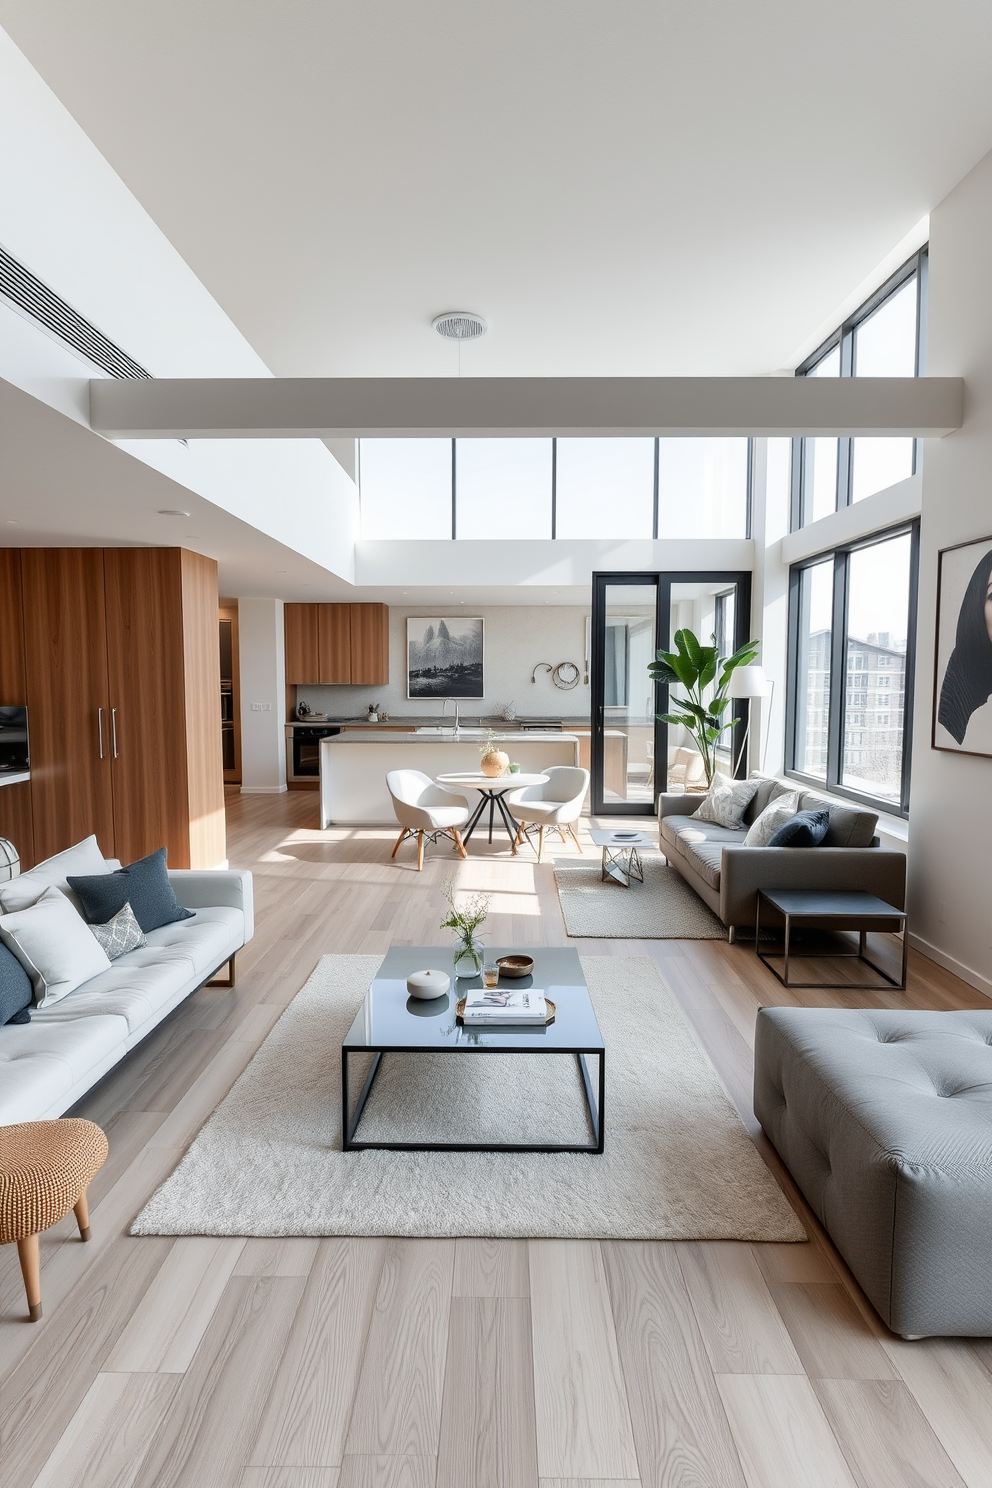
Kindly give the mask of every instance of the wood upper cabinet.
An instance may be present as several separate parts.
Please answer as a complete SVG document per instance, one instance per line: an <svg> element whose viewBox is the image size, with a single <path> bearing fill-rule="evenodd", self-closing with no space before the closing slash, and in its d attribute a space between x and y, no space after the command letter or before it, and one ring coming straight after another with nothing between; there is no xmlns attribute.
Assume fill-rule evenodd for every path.
<svg viewBox="0 0 992 1488"><path fill-rule="evenodd" d="M33 842L21 855L26 867L94 833L105 856L131 861L166 845L170 867L214 867L226 857L219 707L220 686L217 629L217 569L215 561L178 549L19 549L20 586L24 668L31 754L30 806ZM0 650L3 688L16 669L9 640Z"/></svg>
<svg viewBox="0 0 992 1488"><path fill-rule="evenodd" d="M380 603L324 604L303 604L287 603L284 608L285 658L285 680L288 685L339 684L382 685L389 681L388 638L388 606Z"/></svg>
<svg viewBox="0 0 992 1488"><path fill-rule="evenodd" d="M284 607L285 678L287 685L315 683L319 678L318 633L318 604L287 603Z"/></svg>
<svg viewBox="0 0 992 1488"><path fill-rule="evenodd" d="M316 680L322 684L348 684L360 679L353 676L353 611L362 607L349 604L328 603L316 605L318 644L318 675Z"/></svg>
<svg viewBox="0 0 992 1488"><path fill-rule="evenodd" d="M389 677L388 624L388 606L383 603L362 603L351 605L352 682L364 685L380 685L388 683Z"/></svg>

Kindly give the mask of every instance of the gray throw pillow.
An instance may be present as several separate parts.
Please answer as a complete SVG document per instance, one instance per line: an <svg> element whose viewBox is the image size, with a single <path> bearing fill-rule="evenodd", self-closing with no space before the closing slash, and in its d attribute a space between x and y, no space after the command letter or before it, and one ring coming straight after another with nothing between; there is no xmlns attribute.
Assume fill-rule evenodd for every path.
<svg viewBox="0 0 992 1488"><path fill-rule="evenodd" d="M121 910L103 925L92 924L88 927L106 953L111 962L128 952L147 944L146 938L139 925L130 904L126 903Z"/></svg>
<svg viewBox="0 0 992 1488"><path fill-rule="evenodd" d="M700 821L709 821L729 829L740 828L743 814L756 792L760 782L752 780L733 780L717 772L713 777L709 792L693 816Z"/></svg>
<svg viewBox="0 0 992 1488"><path fill-rule="evenodd" d="M750 827L744 842L745 847L762 847L767 845L777 830L797 814L798 808L798 793L787 793L780 796L767 805Z"/></svg>

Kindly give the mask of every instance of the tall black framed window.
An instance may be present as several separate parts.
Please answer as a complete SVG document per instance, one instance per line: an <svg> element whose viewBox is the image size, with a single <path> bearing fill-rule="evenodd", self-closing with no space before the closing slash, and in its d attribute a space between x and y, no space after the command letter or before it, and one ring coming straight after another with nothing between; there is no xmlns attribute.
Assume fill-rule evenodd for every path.
<svg viewBox="0 0 992 1488"><path fill-rule="evenodd" d="M797 778L899 815L908 814L919 543L919 523L915 522L804 560L790 569L789 678L786 725L786 771Z"/></svg>
<svg viewBox="0 0 992 1488"><path fill-rule="evenodd" d="M903 265L796 370L796 377L919 376L924 372L928 253L925 247ZM912 475L916 471L917 445L911 437L848 437L820 436L793 439L793 456L791 524L793 531Z"/></svg>

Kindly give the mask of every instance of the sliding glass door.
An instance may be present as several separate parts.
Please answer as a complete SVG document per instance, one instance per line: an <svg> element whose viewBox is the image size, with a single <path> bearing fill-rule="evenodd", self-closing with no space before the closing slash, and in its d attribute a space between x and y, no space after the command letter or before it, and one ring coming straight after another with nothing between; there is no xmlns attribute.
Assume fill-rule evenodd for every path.
<svg viewBox="0 0 992 1488"><path fill-rule="evenodd" d="M647 670L658 649L670 649L677 629L690 628L705 645L715 633L721 655L731 654L750 637L750 575L742 572L594 573L593 584L591 655L592 729L592 810L595 815L653 815L658 792L705 787L699 753L687 730L660 722L658 715L668 710L668 689L652 682ZM729 774L745 767L732 740L743 738L743 707L735 704L738 720L719 755L719 767Z"/></svg>

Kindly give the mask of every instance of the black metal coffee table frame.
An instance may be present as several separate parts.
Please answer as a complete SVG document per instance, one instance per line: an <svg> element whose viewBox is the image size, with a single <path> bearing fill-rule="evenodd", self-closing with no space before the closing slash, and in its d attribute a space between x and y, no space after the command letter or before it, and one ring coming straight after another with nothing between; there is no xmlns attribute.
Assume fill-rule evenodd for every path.
<svg viewBox="0 0 992 1488"><path fill-rule="evenodd" d="M545 1028L494 1029L490 1027L467 1030L462 1027L454 1042L444 1043L433 1037L420 1042L374 1037L375 1016L370 1017L356 1036L365 1002L341 1047L341 1090L342 1150L523 1152L603 1154L605 1142L605 1048L574 948L538 948L533 951L542 986L553 985L558 1014L553 1024ZM385 1053L425 1054L438 1053L464 1058L515 1052L539 1056L569 1054L577 1059L593 1141L589 1143L506 1143L363 1141L356 1135ZM395 947L389 952L376 981L387 971L387 989L396 987L395 974L404 975L429 961L446 971L451 963L450 949ZM370 1055L374 1056L352 1111L351 1058ZM454 1000L479 984L479 979L462 979L456 984L453 977L448 1002L454 1027ZM405 1029L404 997L383 1027ZM460 1036L471 1031L495 1038L491 1045L463 1042ZM574 961L576 971L567 985L557 985L562 978L561 962L569 969ZM554 958L557 974L546 975L541 966L542 953L546 961ZM595 1055L599 1069L594 1077L586 1060ZM579 1028L580 1037L568 1037L571 1023ZM532 984L533 977L514 982L518 987ZM546 1047L533 1047L548 1034ZM495 947L490 953L494 958L505 952ZM577 1002L570 994L580 993Z"/></svg>
<svg viewBox="0 0 992 1488"><path fill-rule="evenodd" d="M552 1052L556 1054L572 1053L576 1057L582 1078L587 1109L595 1140L590 1144L467 1143L365 1142L354 1138L385 1053L408 1053L443 1052L452 1057L470 1057L467 1050L425 1051L421 1045L404 1048L390 1046L389 1050L375 1051L372 1065L363 1085L354 1112L350 1111L349 1051L342 1048L342 1116L343 1150L519 1152L552 1153L562 1152L600 1154L604 1151L605 1129L604 1117L605 1099L605 1053L601 1050L581 1050L556 1047ZM596 1092L586 1061L587 1054L597 1054L599 1068ZM489 1053L508 1053L506 1049L477 1049L471 1050L471 1057ZM540 1051L522 1051L540 1057Z"/></svg>
<svg viewBox="0 0 992 1488"><path fill-rule="evenodd" d="M850 990L881 990L887 987L905 990L907 981L908 938L906 913L866 892L857 891L798 890L773 889L757 891L755 949L758 957L784 986L791 988L840 988ZM821 982L798 982L789 978L790 958L858 959L884 979L883 983ZM790 944L794 925L838 931L856 931L859 937L858 950L831 950L795 951ZM894 978L866 955L866 935L871 930L887 933L902 933L901 980ZM762 952L760 944L762 900L784 918L784 935L782 948L769 954ZM771 955L785 959L782 973L772 964Z"/></svg>

